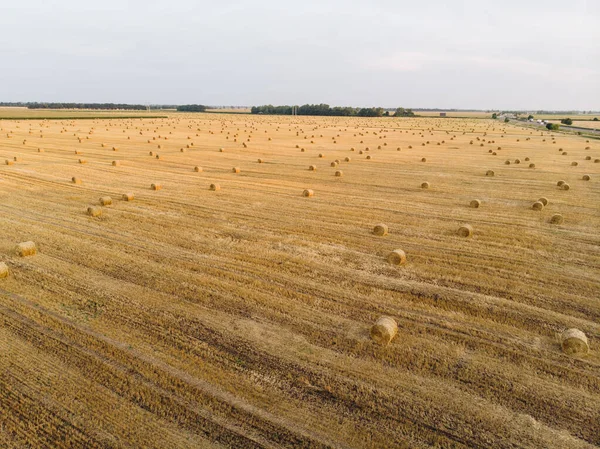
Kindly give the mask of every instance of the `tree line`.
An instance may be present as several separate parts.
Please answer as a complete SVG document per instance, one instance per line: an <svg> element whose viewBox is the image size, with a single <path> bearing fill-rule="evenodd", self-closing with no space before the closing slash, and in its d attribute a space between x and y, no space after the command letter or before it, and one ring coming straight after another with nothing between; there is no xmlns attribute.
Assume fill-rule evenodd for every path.
<svg viewBox="0 0 600 449"><path fill-rule="evenodd" d="M188 105L181 105L177 106L176 110L182 112L205 112L207 108L207 106L198 104L190 104Z"/></svg>
<svg viewBox="0 0 600 449"><path fill-rule="evenodd" d="M306 104L296 107L287 105L279 106L268 105L254 106L250 109L252 114L285 115L292 115L294 107L297 115L314 116L345 116L372 117L391 116L390 111L380 107L361 108L347 107L331 107L326 104ZM410 109L398 108L395 111L394 116L411 117L415 116L414 112Z"/></svg>
<svg viewBox="0 0 600 449"><path fill-rule="evenodd" d="M87 109L100 110L98 109L107 110L146 110L147 106L139 104L126 104L104 103L40 103L37 102L33 103L27 103L27 108L32 109Z"/></svg>
<svg viewBox="0 0 600 449"><path fill-rule="evenodd" d="M0 107L25 107L29 109L80 109L103 110L145 110L149 108L154 110L161 109L175 109L177 105L150 105L134 104L112 103L75 103L53 102L0 102Z"/></svg>

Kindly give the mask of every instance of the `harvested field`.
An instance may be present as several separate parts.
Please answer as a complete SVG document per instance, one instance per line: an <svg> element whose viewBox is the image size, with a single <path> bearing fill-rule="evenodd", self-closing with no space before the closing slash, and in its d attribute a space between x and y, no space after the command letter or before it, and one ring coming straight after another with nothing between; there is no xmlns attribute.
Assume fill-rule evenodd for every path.
<svg viewBox="0 0 600 449"><path fill-rule="evenodd" d="M173 448L207 447L590 448L600 445L600 163L600 141L473 118L362 119L178 113L162 119L0 120L0 160L18 161L0 167L0 261L10 268L0 281L0 447ZM561 332L575 327L585 333L590 349L583 355L562 352ZM388 345L371 340L371 328L382 315L394 319L399 329ZM108 195L113 203L94 218L86 213L87 208ZM38 254L19 258L15 245L34 241ZM399 247L407 254L405 264L389 264L387 256ZM470 239L456 234L464 222L475 229ZM386 236L373 233L380 222L390 228ZM540 197L548 198L542 210L531 210ZM503 164L528 157L535 164ZM568 191L556 185L559 179L571 186ZM148 154L160 145L160 159ZM358 155L368 147L372 160ZM475 197L483 206L469 206ZM559 213L565 221L550 222Z"/></svg>

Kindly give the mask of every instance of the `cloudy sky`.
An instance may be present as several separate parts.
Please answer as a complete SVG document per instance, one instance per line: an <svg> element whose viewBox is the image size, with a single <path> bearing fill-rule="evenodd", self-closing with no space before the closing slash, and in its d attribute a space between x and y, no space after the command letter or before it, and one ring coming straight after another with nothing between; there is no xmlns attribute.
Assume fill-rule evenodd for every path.
<svg viewBox="0 0 600 449"><path fill-rule="evenodd" d="M3 1L0 10L0 101L63 101L234 105L323 103L354 106L527 109L561 109L600 110L600 0L453 0L404 1L400 0L300 0L207 1L199 0L141 1L23 0L16 2Z"/></svg>

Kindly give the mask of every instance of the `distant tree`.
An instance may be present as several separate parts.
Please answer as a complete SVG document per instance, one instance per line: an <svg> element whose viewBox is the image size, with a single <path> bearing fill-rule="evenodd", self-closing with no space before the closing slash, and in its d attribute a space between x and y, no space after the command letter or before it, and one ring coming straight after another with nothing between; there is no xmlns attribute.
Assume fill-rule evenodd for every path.
<svg viewBox="0 0 600 449"><path fill-rule="evenodd" d="M527 119L528 120L530 120L534 119L534 116L530 114Z"/></svg>
<svg viewBox="0 0 600 449"><path fill-rule="evenodd" d="M383 108L376 108L373 107L369 108L362 108L358 111L357 115L361 117L380 117L382 116L384 111Z"/></svg>
<svg viewBox="0 0 600 449"><path fill-rule="evenodd" d="M389 111L384 111L386 112L382 115L388 117L390 116L390 115Z"/></svg>
<svg viewBox="0 0 600 449"><path fill-rule="evenodd" d="M573 121L571 120L573 119L567 118L561 120L561 123L565 125L572 125Z"/></svg>
<svg viewBox="0 0 600 449"><path fill-rule="evenodd" d="M396 109L395 114L396 117L413 117L415 116L414 112L410 109L406 109L402 107L400 107Z"/></svg>
<svg viewBox="0 0 600 449"><path fill-rule="evenodd" d="M492 119L497 119L498 115L497 117L497 113L493 113L492 115Z"/></svg>
<svg viewBox="0 0 600 449"><path fill-rule="evenodd" d="M206 106L198 104L191 104L189 105L181 105L177 106L177 111L184 112L205 112L207 108Z"/></svg>
<svg viewBox="0 0 600 449"><path fill-rule="evenodd" d="M592 120L594 121L598 121L600 120L596 117Z"/></svg>
<svg viewBox="0 0 600 449"><path fill-rule="evenodd" d="M552 131L553 130L557 130L561 127L557 124L551 123L547 123L546 126L547 129Z"/></svg>
<svg viewBox="0 0 600 449"><path fill-rule="evenodd" d="M504 120L505 123L508 123L510 120L507 116Z"/></svg>

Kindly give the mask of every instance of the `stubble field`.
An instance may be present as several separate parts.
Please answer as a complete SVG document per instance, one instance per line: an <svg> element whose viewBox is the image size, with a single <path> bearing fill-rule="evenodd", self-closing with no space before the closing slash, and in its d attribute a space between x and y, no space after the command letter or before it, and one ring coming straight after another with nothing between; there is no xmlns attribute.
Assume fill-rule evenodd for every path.
<svg viewBox="0 0 600 449"><path fill-rule="evenodd" d="M589 448L600 445L600 163L600 141L533 130L482 119L364 119L194 114L172 114L166 119L61 120L0 120L0 259L11 271L0 283L0 447L171 448L208 447L482 447ZM562 353L556 335L573 326L589 337L590 352L583 357ZM399 322L398 336L386 347L370 341L369 328L383 314ZM15 244L34 240L38 254L18 258ZM406 251L406 265L390 266L385 257L395 248ZM113 199L98 218L86 214L105 195ZM377 236L371 231L378 222L389 225L389 236ZM471 239L456 234L463 222L474 226ZM541 212L531 209L540 196L549 200ZM549 223L557 212L564 216L563 224ZM482 201L479 208L468 207L473 198ZM124 193L133 193L134 201L123 201ZM557 187L563 179L571 189Z"/></svg>

